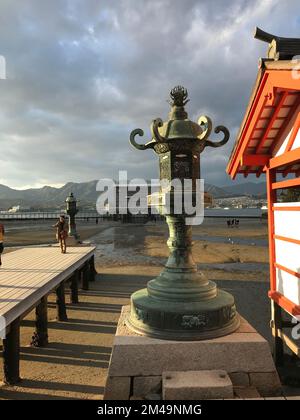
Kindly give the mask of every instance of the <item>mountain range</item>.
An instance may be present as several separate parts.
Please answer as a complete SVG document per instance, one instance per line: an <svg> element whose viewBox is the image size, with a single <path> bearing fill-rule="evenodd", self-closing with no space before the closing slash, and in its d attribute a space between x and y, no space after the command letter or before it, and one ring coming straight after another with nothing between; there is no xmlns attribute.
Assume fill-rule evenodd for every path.
<svg viewBox="0 0 300 420"><path fill-rule="evenodd" d="M266 186L265 182L253 183L255 182L247 182L240 184L235 184L228 186L218 187L214 185L210 184L205 184L205 190L209 192L216 198L230 197L239 196L247 196L263 198L266 197Z"/></svg>
<svg viewBox="0 0 300 420"><path fill-rule="evenodd" d="M28 206L36 208L51 208L64 207L66 198L71 191L79 201L81 207L94 207L99 194L96 190L97 180L79 183L69 182L59 188L49 186L45 186L41 188L33 188L21 190L14 189L0 184L0 208L3 210L15 205ZM256 183L248 182L246 183L220 187L210 184L205 184L205 190L213 195L214 198L222 198L246 195L264 198L266 194L265 182Z"/></svg>

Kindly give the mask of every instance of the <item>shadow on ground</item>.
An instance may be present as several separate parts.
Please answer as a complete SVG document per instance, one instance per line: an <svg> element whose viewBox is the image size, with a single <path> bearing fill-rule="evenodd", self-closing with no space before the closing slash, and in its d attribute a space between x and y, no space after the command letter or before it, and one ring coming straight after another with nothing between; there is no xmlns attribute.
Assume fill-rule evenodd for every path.
<svg viewBox="0 0 300 420"><path fill-rule="evenodd" d="M59 322L55 320L56 314L55 295L50 295L49 300L49 345L44 348L33 348L28 345L34 330L34 313L29 314L22 322L21 335L21 361L20 365L23 381L17 386L12 387L4 386L0 387L0 399L97 399L102 398L115 331L122 306L128 304L130 296L133 292L146 286L147 281L154 277L147 274L147 266L142 269L138 266L135 272L139 274L126 273L124 267L115 267L114 272L98 275L96 281L90 284L90 291L80 291L80 304L67 304L68 322ZM248 282L242 281L217 281L218 285L231 293L235 296L239 313L245 318L266 338L270 341L270 335L268 327L270 315L269 310L269 303L267 295L268 285L261 282ZM161 270L157 267L157 274ZM69 302L69 295L65 298Z"/></svg>

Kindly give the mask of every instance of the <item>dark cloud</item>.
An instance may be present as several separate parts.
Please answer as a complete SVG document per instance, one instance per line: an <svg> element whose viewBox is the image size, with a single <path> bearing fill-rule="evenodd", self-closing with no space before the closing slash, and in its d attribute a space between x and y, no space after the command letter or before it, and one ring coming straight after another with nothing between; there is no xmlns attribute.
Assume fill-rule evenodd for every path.
<svg viewBox="0 0 300 420"><path fill-rule="evenodd" d="M211 116L215 124L226 124L231 132L231 143L222 150L208 149L202 156L202 175L210 182L222 185L229 182L224 169L246 106L257 69L258 58L265 55L266 46L252 38L253 27L257 25L268 31L287 36L299 36L298 0L281 1L277 0L214 0L210 1L150 0L115 1L111 0L28 0L23 2L2 0L0 6L0 54L5 56L7 63L7 80L0 80L0 99L1 183L19 187L27 185L54 184L116 176L119 169L127 169L132 177L157 177L157 159L150 151L142 153L134 150L129 146L128 139L131 130L140 125L150 137L149 124L155 116L166 118L169 111L166 101L170 88L179 83L188 88L191 100L188 106L189 116L195 119L201 114L206 113Z"/></svg>

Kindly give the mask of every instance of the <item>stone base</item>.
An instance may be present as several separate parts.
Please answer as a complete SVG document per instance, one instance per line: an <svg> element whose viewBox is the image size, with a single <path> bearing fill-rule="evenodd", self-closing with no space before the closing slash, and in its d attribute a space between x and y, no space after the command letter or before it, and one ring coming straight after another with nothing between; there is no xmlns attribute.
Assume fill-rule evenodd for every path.
<svg viewBox="0 0 300 420"><path fill-rule="evenodd" d="M170 372L164 372L162 380L162 395L164 400L192 400L215 399L232 399L234 395L233 392L233 385L227 373L221 370L210 370L206 371L202 371Z"/></svg>
<svg viewBox="0 0 300 420"><path fill-rule="evenodd" d="M76 236L67 236L66 241L67 246L82 246L82 242L81 242L79 237L77 238L74 237Z"/></svg>
<svg viewBox="0 0 300 420"><path fill-rule="evenodd" d="M106 400L129 399L135 397L146 398L150 394L162 394L162 379L164 372L181 371L223 370L227 372L232 382L234 387L255 387L262 396L270 396L281 395L281 386L268 343L247 321L241 318L241 325L237 331L229 335L213 339L197 341L181 341L161 340L140 335L128 329L125 322L130 312L130 306L124 306L119 321L113 346L104 398Z"/></svg>
<svg viewBox="0 0 300 420"><path fill-rule="evenodd" d="M81 243L79 239L77 239L73 236L68 236L66 239L66 243L67 247L77 246L81 246Z"/></svg>

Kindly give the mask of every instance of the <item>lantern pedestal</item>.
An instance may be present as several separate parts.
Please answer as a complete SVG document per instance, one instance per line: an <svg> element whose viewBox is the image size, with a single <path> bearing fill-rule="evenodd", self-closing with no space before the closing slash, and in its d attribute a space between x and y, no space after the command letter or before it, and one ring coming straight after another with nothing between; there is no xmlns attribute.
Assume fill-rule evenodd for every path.
<svg viewBox="0 0 300 420"><path fill-rule="evenodd" d="M66 244L68 247L73 246L79 246L81 243L79 239L74 236L68 236L66 239Z"/></svg>
<svg viewBox="0 0 300 420"><path fill-rule="evenodd" d="M239 326L239 319L236 310L233 296L225 291L219 290L214 282L208 280L204 274L198 271L192 256L192 231L191 226L186 224L185 216L181 215L172 216L168 215L166 217L169 228L170 235L167 243L170 249L170 254L164 269L159 276L148 282L147 289L143 289L136 292L131 296L131 311L127 323L128 327L138 333L145 334L149 336L163 339L186 340L198 340L218 337L234 332Z"/></svg>
<svg viewBox="0 0 300 420"><path fill-rule="evenodd" d="M69 237L73 237L74 238L77 240L79 239L79 236L76 230L75 217L75 215L71 215L73 216L70 216L69 231L68 233Z"/></svg>
<svg viewBox="0 0 300 420"><path fill-rule="evenodd" d="M273 396L280 395L281 386L268 343L246 320L240 317L241 321L240 326L234 333L218 338L196 341L184 341L162 340L138 334L127 327L126 320L129 316L130 306L124 306L119 320L112 351L104 396L106 400L122 399L127 400L133 397L145 398L150 394L161 394L162 377L165 372L178 372L213 370L226 370L233 384L233 389L237 394L242 388L244 395L256 388L261 396Z"/></svg>
<svg viewBox="0 0 300 420"><path fill-rule="evenodd" d="M234 309L234 299L230 294L219 289L215 297L206 301L177 303L169 301L160 302L151 298L147 289L142 289L133 294L131 298L131 312L129 318L125 321L129 328L141 334L144 334L150 337L171 340L181 340L185 341L206 339L220 337L234 332L239 326L239 318Z"/></svg>

